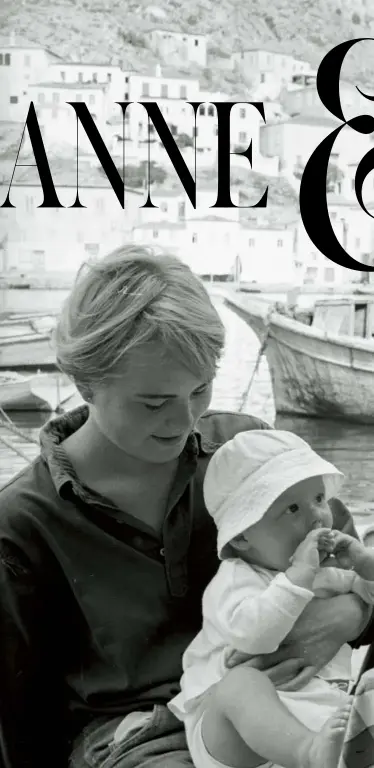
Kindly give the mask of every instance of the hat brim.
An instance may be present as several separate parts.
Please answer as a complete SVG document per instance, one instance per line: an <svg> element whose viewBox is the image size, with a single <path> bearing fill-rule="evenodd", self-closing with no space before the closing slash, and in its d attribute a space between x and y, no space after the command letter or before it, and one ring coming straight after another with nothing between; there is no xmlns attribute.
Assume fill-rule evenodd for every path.
<svg viewBox="0 0 374 768"><path fill-rule="evenodd" d="M332 498L339 490L345 477L335 466L321 457L309 448L292 450L271 459L259 470L245 479L232 495L225 499L219 511L219 517L222 522L219 526L217 542L218 556L222 559L223 548L235 537L260 520L269 508L281 494L294 485L302 481L313 477L322 476L324 481L327 499Z"/></svg>

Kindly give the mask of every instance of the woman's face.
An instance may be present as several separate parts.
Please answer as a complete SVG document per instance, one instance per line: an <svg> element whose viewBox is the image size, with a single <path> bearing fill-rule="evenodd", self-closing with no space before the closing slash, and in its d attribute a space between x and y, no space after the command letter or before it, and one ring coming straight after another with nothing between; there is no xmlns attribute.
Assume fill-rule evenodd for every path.
<svg viewBox="0 0 374 768"><path fill-rule="evenodd" d="M163 346L157 342L139 347L129 354L122 366L124 374L114 378L109 378L93 395L91 413L98 429L110 442L132 457L155 463L166 463L178 457L182 451L188 436L199 418L208 409L212 393L212 379L198 378L182 365L166 355Z"/></svg>

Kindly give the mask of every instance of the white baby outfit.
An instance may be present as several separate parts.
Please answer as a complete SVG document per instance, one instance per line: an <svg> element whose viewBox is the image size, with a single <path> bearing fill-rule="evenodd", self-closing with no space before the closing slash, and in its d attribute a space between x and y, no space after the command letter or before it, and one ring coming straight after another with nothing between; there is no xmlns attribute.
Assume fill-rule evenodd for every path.
<svg viewBox="0 0 374 768"><path fill-rule="evenodd" d="M374 582L364 581L353 572L331 567L321 568L317 574L311 591L295 585L283 573L248 564L238 558L226 557L205 591L203 598L203 627L184 653L181 692L169 704L169 708L185 725L187 740L195 768L222 768L222 764L209 755L203 743L201 725L210 690L227 672L226 659L232 649L255 655L271 653L282 643L305 608L313 598L355 592L368 603L374 604ZM335 467L316 455L305 442L291 433L270 430L240 433L213 456L207 471L204 490L206 504L218 527L218 554L222 560L229 541L259 519L282 492L301 480L318 475L323 475L328 498L332 497L340 484L342 476ZM338 707L343 706L348 700L347 690L351 673L351 648L344 644L332 661L299 692L277 692L285 706L310 729L317 732ZM256 691L248 691L248 706L254 705Z"/></svg>

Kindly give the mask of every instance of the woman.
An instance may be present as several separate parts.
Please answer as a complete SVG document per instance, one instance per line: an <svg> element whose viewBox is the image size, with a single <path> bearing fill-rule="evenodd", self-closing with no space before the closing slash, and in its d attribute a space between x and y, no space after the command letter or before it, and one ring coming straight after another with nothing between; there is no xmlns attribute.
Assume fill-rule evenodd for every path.
<svg viewBox="0 0 374 768"><path fill-rule="evenodd" d="M124 247L80 272L57 325L55 338L58 366L74 380L86 404L49 422L41 432L41 455L0 492L1 589L0 594L1 647L0 651L1 763L5 768L61 768L69 763L76 768L148 768L192 766L181 725L168 711L165 704L178 691L182 653L200 626L202 592L217 568L215 530L203 504L202 483L208 462L217 447L240 431L268 426L248 415L208 411L212 384L224 342L223 326L200 280L176 258L136 247ZM341 643L357 638L370 620L359 599L350 595L312 603L303 619L311 617L314 631L300 623L289 646L265 662L276 685L298 686L333 657ZM355 532L349 512L339 500L332 500L335 527ZM362 642L373 638L372 624ZM232 664L242 659L233 655Z"/></svg>

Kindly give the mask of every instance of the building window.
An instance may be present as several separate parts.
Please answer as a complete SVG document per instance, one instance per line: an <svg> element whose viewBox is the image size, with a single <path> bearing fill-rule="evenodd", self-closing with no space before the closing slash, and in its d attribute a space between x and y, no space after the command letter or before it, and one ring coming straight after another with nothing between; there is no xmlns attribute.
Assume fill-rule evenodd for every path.
<svg viewBox="0 0 374 768"><path fill-rule="evenodd" d="M204 116L205 114L205 107L204 105L200 105L198 110L198 114L199 114Z"/></svg>
<svg viewBox="0 0 374 768"><path fill-rule="evenodd" d="M11 63L11 57L9 53L6 53L4 58L4 62L6 66L9 66Z"/></svg>
<svg viewBox="0 0 374 768"><path fill-rule="evenodd" d="M247 138L247 133L245 132L239 132L239 142L242 143L246 142Z"/></svg>
<svg viewBox="0 0 374 768"><path fill-rule="evenodd" d="M195 47L198 47L199 45L199 40L197 39L195 39L194 43Z"/></svg>
<svg viewBox="0 0 374 768"><path fill-rule="evenodd" d="M260 76L260 82L263 83L264 83L266 78L265 73L261 73Z"/></svg>
<svg viewBox="0 0 374 768"><path fill-rule="evenodd" d="M89 253L90 255L95 256L99 255L99 244L97 243L84 243L84 247L85 251Z"/></svg>
<svg viewBox="0 0 374 768"><path fill-rule="evenodd" d="M155 128L153 124L149 123L148 129L149 127L149 133L150 135L155 133Z"/></svg>
<svg viewBox="0 0 374 768"><path fill-rule="evenodd" d="M183 99L187 99L187 89L186 85L181 85L180 88L180 98Z"/></svg>
<svg viewBox="0 0 374 768"><path fill-rule="evenodd" d="M3 55L4 54L0 53L0 65L3 65Z"/></svg>
<svg viewBox="0 0 374 768"><path fill-rule="evenodd" d="M207 111L208 116L214 116L214 107L213 105L209 105Z"/></svg>
<svg viewBox="0 0 374 768"><path fill-rule="evenodd" d="M53 92L52 97L53 104L54 103L58 103L60 98L60 96L58 92Z"/></svg>
<svg viewBox="0 0 374 768"><path fill-rule="evenodd" d="M63 81L65 81L66 77L66 73L65 71L61 71L60 74L62 82Z"/></svg>
<svg viewBox="0 0 374 768"><path fill-rule="evenodd" d="M185 201L181 201L178 205L178 216L180 219L184 219L185 218L185 214L186 206Z"/></svg>
<svg viewBox="0 0 374 768"><path fill-rule="evenodd" d="M124 101L129 101L129 94L130 93L126 92L124 94ZM128 114L126 111L126 115L128 118Z"/></svg>
<svg viewBox="0 0 374 768"><path fill-rule="evenodd" d="M192 236L192 243L197 243L198 239L197 233L193 233Z"/></svg>
<svg viewBox="0 0 374 768"><path fill-rule="evenodd" d="M246 114L246 112L245 108L240 108L239 114L241 119L245 118Z"/></svg>
<svg viewBox="0 0 374 768"><path fill-rule="evenodd" d="M83 74L84 73L80 72L78 74L78 82L81 83L83 82Z"/></svg>
<svg viewBox="0 0 374 768"><path fill-rule="evenodd" d="M249 238L248 242L248 246L251 247L253 247L255 244L255 239L253 238Z"/></svg>
<svg viewBox="0 0 374 768"><path fill-rule="evenodd" d="M45 94L43 93L38 93L37 100L39 104L44 104L45 102Z"/></svg>
<svg viewBox="0 0 374 768"><path fill-rule="evenodd" d="M283 241L282 239L278 239L277 242L277 247L283 247Z"/></svg>
<svg viewBox="0 0 374 768"><path fill-rule="evenodd" d="M125 76L125 83L128 84L129 82L129 76Z"/></svg>
<svg viewBox="0 0 374 768"><path fill-rule="evenodd" d="M153 230L153 239L157 239L159 234L159 231L157 230Z"/></svg>
<svg viewBox="0 0 374 768"><path fill-rule="evenodd" d="M92 80L95 84L96 83L98 82L98 76L97 72L93 72L92 76Z"/></svg>
<svg viewBox="0 0 374 768"><path fill-rule="evenodd" d="M18 97L16 96L11 96L10 99L10 103L13 104L17 104L18 102Z"/></svg>
<svg viewBox="0 0 374 768"><path fill-rule="evenodd" d="M318 268L316 267L312 267L308 266L306 270L306 275L311 278L313 278L317 277L318 273Z"/></svg>
<svg viewBox="0 0 374 768"><path fill-rule="evenodd" d="M161 97L164 98L168 98L168 88L167 84L161 84Z"/></svg>
<svg viewBox="0 0 374 768"><path fill-rule="evenodd" d="M161 204L160 208L162 212L167 212L168 208L168 205L164 200Z"/></svg>
<svg viewBox="0 0 374 768"><path fill-rule="evenodd" d="M109 71L107 74L107 81L108 83L112 82L112 75Z"/></svg>
<svg viewBox="0 0 374 768"><path fill-rule="evenodd" d="M149 83L147 82L143 82L142 85L142 96L149 96L150 94L150 90Z"/></svg>
<svg viewBox="0 0 374 768"><path fill-rule="evenodd" d="M91 94L89 96L89 104L94 105L95 103L95 95Z"/></svg>
<svg viewBox="0 0 374 768"><path fill-rule="evenodd" d="M324 278L326 282L334 282L335 278L335 269L331 267L327 267L324 271Z"/></svg>
<svg viewBox="0 0 374 768"><path fill-rule="evenodd" d="M193 127L193 136L196 137L198 136L198 127L194 126Z"/></svg>
<svg viewBox="0 0 374 768"><path fill-rule="evenodd" d="M25 55L24 58L24 65L25 67L29 67L31 64L31 59L30 55Z"/></svg>

